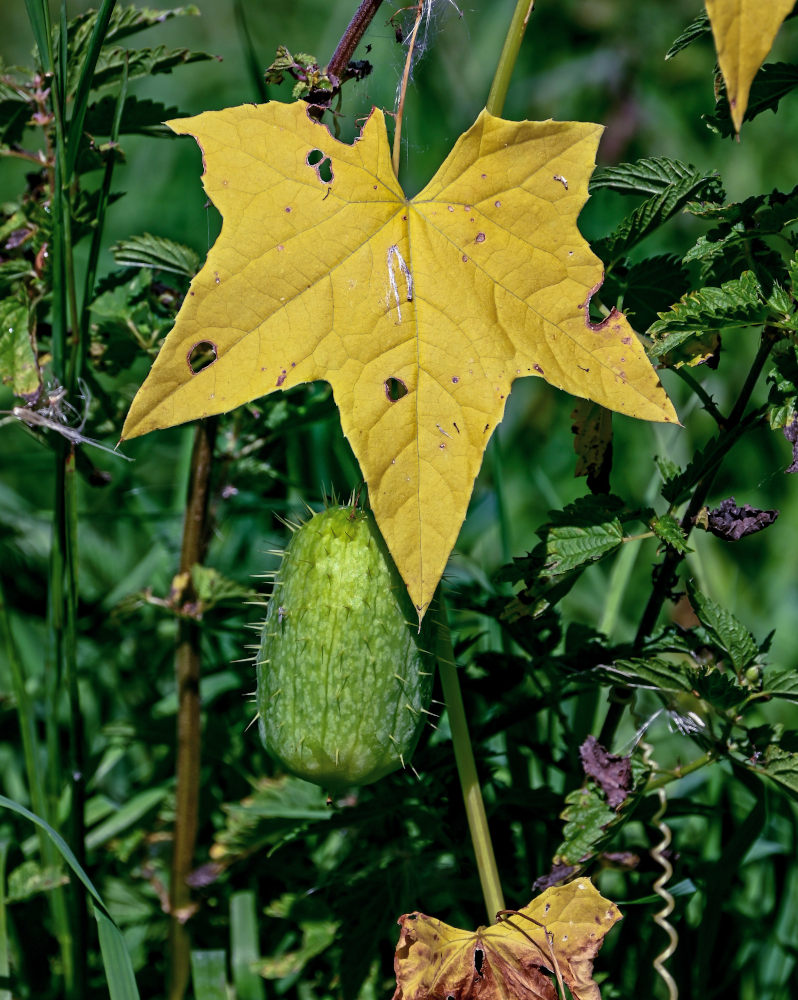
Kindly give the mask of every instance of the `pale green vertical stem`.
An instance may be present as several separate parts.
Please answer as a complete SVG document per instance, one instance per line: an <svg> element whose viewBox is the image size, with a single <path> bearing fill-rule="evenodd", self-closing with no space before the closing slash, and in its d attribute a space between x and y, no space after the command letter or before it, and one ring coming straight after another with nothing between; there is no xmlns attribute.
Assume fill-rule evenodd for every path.
<svg viewBox="0 0 798 1000"><path fill-rule="evenodd" d="M499 59L494 77L486 104L486 111L495 116L501 116L511 77L524 35L528 21L534 6L534 0L518 0Z"/></svg>
<svg viewBox="0 0 798 1000"><path fill-rule="evenodd" d="M505 908L504 901L471 744L443 598L440 598L439 668L462 792L483 895L490 924L495 921L497 913Z"/></svg>

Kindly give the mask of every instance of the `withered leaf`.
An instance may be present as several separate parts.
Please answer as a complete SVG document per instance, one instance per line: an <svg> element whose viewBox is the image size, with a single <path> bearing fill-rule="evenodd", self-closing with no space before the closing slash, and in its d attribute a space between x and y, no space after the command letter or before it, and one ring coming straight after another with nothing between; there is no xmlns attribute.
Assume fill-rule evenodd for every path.
<svg viewBox="0 0 798 1000"><path fill-rule="evenodd" d="M627 797L632 787L632 779L631 758L616 755L607 751L594 736L589 735L580 747L580 758L586 775L594 779L605 793L610 808L617 808Z"/></svg>
<svg viewBox="0 0 798 1000"><path fill-rule="evenodd" d="M607 932L622 917L616 905L603 898L586 877L564 886L548 888L520 911L506 911L499 923L470 932L449 926L438 919L417 913L404 914L398 922L402 929L395 956L396 989L393 1000L522 1000L557 1000L557 992L546 972L560 976L576 1000L600 1000L600 992L592 976L593 961Z"/></svg>
<svg viewBox="0 0 798 1000"><path fill-rule="evenodd" d="M748 504L736 505L734 497L729 497L721 502L718 507L708 512L706 530L711 533L726 540L735 541L747 535L759 532L774 522L780 514L778 510L764 510L755 508Z"/></svg>

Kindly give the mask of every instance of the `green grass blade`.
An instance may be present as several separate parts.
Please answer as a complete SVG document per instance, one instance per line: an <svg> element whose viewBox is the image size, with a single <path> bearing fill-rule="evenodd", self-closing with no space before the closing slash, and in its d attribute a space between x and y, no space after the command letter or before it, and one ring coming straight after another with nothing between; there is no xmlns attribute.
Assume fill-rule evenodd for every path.
<svg viewBox="0 0 798 1000"><path fill-rule="evenodd" d="M42 819L24 807L0 794L0 805L31 821L47 834L77 877L87 890L95 904L94 909L98 923L100 944L107 979L112 1000L140 1000L131 963L121 932L112 919L101 897L70 848L60 835Z"/></svg>
<svg viewBox="0 0 798 1000"><path fill-rule="evenodd" d="M260 975L252 969L252 965L260 956L259 952L257 911L255 893L250 890L234 893L231 898L230 910L231 964L236 1000L265 1000L265 984Z"/></svg>
<svg viewBox="0 0 798 1000"><path fill-rule="evenodd" d="M53 58L50 27L49 10L46 0L25 0L29 21L39 53L39 58L44 69L49 72L53 72Z"/></svg>
<svg viewBox="0 0 798 1000"><path fill-rule="evenodd" d="M102 957L111 1000L140 1000L138 991L129 955L121 932L108 915L96 906L94 912L98 925L98 933Z"/></svg>
<svg viewBox="0 0 798 1000"><path fill-rule="evenodd" d="M222 950L193 950L191 954L192 983L194 988L195 1000L228 1000L226 980L226 953Z"/></svg>
<svg viewBox="0 0 798 1000"><path fill-rule="evenodd" d="M73 112L70 120L67 139L66 160L66 179L71 179L76 161L96 65L103 45L112 13L117 0L103 0L97 14L94 27L80 74L74 98Z"/></svg>

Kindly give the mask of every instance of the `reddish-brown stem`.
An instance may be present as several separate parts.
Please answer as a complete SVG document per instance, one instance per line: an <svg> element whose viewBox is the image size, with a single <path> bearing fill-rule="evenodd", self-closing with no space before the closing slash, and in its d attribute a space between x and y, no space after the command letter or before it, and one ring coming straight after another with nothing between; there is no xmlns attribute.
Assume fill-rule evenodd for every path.
<svg viewBox="0 0 798 1000"><path fill-rule="evenodd" d="M356 48L381 4L383 0L362 0L334 52L327 66L327 74L340 78L346 69Z"/></svg>
<svg viewBox="0 0 798 1000"><path fill-rule="evenodd" d="M179 624L175 662L178 702L177 726L176 801L170 888L169 978L168 1000L183 1000L189 980L190 940L185 924L190 912L190 890L187 879L192 869L197 835L200 755L200 627L193 618L181 618ZM192 567L204 559L208 536L208 498L217 420L212 418L198 423L195 432L184 521L180 565L180 574L190 574Z"/></svg>

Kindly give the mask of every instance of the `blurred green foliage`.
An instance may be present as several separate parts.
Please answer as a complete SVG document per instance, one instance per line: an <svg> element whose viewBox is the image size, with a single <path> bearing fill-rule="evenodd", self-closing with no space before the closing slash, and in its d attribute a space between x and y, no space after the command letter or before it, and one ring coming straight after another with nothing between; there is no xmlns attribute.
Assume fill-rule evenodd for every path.
<svg viewBox="0 0 798 1000"><path fill-rule="evenodd" d="M610 685L636 689L611 748L629 754L644 733L666 771L726 748L726 759L668 784L679 949L668 964L686 996L781 1000L795 995L798 821L794 764L798 659L792 634L798 610L795 532L798 496L790 476L791 446L764 419L754 420L716 476L707 505L729 498L781 513L769 529L730 545L704 530L689 536L692 607L668 605L666 631L647 649L632 646L654 565L681 530L659 494L698 455L705 462L718 427L688 383L669 369L662 374L684 426L677 428L614 420L611 488L626 504L594 517L604 542L581 520L595 565L553 563L580 548L558 531L567 510L585 516L585 481L575 479L570 398L537 380L519 380L479 480L447 578L466 703L508 903L521 906L558 856L584 865L627 916L598 959L603 998L660 995L652 961L666 941L650 917L661 902L653 895L656 798L636 783L634 809L615 826L595 785L583 799L579 745L604 722ZM208 569L200 579L203 725L200 824L191 920L198 999L218 978L222 948L241 1000L268 995L371 1000L390 991L395 918L415 908L465 927L484 920L445 718L426 731L410 771L353 793L330 809L318 789L277 773L251 727L254 671L244 645L258 610L246 604L286 537L279 519L358 487L359 476L326 384L318 384L244 407L220 425L213 481ZM177 428L123 444L121 457L81 446L77 494L79 552L78 679L87 761L87 865L130 948L142 998L164 996L166 917L163 911L174 814L174 648L181 608L170 593L177 572L193 431ZM700 10L695 2L538 0L504 112L507 117L597 120L607 125L599 160L605 166L663 155L694 165L700 178L718 172L730 202L795 186L796 94L745 125L740 143L718 136L701 117L715 114L712 43L708 35L666 62L669 44ZM220 225L201 188L198 150L153 128L124 134L105 231L92 322L92 377L72 402L86 418L85 434L113 449L125 411L185 290L194 257L202 260ZM66 755L68 705L60 698L54 728L45 708L55 666L48 620L48 573L58 495L51 434L0 417L0 573L16 653L23 664L40 766ZM327 59L349 18L350 5L304 0L293 5L208 1L199 13L154 25L145 43L212 53L221 57L130 82L131 94L189 114L258 99L259 87L248 69L240 14L262 70L281 46ZM499 1L459 14L441 2L408 93L401 178L410 192L419 189L484 103L513 4ZM0 814L0 840L9 840L9 941L15 997L59 997L61 969L45 895L64 875L43 865L31 829ZM657 299L682 279L680 260L718 222L680 204L678 213L639 244L607 285L652 323ZM753 296L760 313L741 326L701 311L701 327L723 327L721 364L688 369L722 413L728 414L757 352L756 323L774 315L771 287ZM392 110L403 56L386 4L366 37L374 74L345 88L342 136L375 104ZM31 802L6 645L0 649L0 770L3 794L25 805ZM579 224L593 242L608 238L636 204L610 186L597 186ZM30 65L33 44L22 2L0 8L3 67ZM0 159L0 204L19 198L32 164ZM774 380L782 415L794 413L794 360L784 345ZM509 578L548 606L538 619L509 625L506 610L519 600ZM722 286L718 269L692 261L689 287ZM794 57L798 27L793 20L782 31L771 59ZM96 948L92 949L88 997L105 995ZM66 785L53 791L55 815L65 824L71 808ZM753 393L751 408L765 405L770 388L763 377ZM776 270L793 310L783 249ZM74 220L90 233L93 201ZM101 172L85 174L85 191L96 192ZM3 386L0 407L10 411L15 397ZM268 96L289 100L289 80ZM77 247L78 267L87 260L86 240ZM755 774L770 767L779 784ZM66 4L70 18L86 5Z"/></svg>

